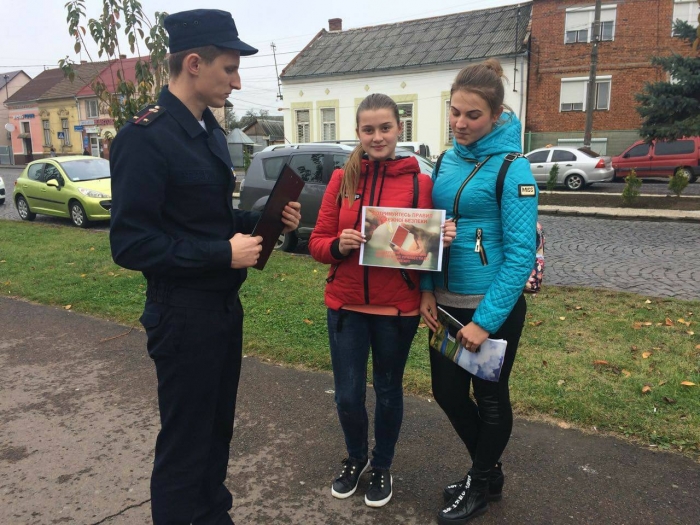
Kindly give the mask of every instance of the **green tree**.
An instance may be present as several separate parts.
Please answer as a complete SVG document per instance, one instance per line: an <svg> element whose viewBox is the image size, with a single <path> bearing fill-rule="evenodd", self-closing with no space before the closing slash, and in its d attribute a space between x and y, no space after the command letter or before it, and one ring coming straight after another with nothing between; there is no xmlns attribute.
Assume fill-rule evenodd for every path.
<svg viewBox="0 0 700 525"><path fill-rule="evenodd" d="M677 169L671 178L670 177L668 188L675 193L678 198L688 185L690 181L684 169Z"/></svg>
<svg viewBox="0 0 700 525"><path fill-rule="evenodd" d="M625 177L625 186L622 192L622 198L625 205L632 205L640 195L640 190L643 182L637 177L635 169L631 169L627 177Z"/></svg>
<svg viewBox="0 0 700 525"><path fill-rule="evenodd" d="M69 34L75 39L74 52L86 52L90 61L94 62L86 44L87 34L97 46L99 59L117 65L109 69L111 75L117 75L111 79L115 87L114 92L109 91L103 79L98 77L90 85L99 99L107 108L107 112L114 120L115 129L119 130L121 126L144 106L155 102L160 91L167 79L167 67L166 60L168 37L163 25L167 12L155 12L152 22L145 14L139 0L102 0L102 11L98 18L87 18L85 0L72 0L65 4ZM134 81L127 79L121 58L127 49L139 58L136 64ZM58 62L65 75L72 81L75 77L74 62L67 56Z"/></svg>
<svg viewBox="0 0 700 525"><path fill-rule="evenodd" d="M642 92L635 95L639 105L637 109L643 120L640 133L647 140L658 139L673 140L686 136L700 136L700 56L685 57L678 54L664 57L652 57L652 65L659 66L671 76L669 81L646 83ZM674 34L689 43L696 54L700 51L700 22L697 29L679 19L674 24Z"/></svg>

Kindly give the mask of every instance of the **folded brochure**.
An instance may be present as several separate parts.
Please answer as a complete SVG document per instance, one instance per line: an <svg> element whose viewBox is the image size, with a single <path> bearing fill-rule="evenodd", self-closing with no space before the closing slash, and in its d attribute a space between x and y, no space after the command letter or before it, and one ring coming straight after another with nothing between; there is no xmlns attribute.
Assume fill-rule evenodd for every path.
<svg viewBox="0 0 700 525"><path fill-rule="evenodd" d="M285 165L269 196L264 209L253 230L252 236L262 236L262 249L258 261L253 267L257 269L262 270L270 256L285 226L282 222L282 213L286 205L291 201L297 201L305 184L302 178L289 166Z"/></svg>
<svg viewBox="0 0 700 525"><path fill-rule="evenodd" d="M433 271L440 271L443 253L442 238L442 227L445 221L445 211L441 210L368 206L363 206L362 211L361 231L368 241L360 246L360 265Z"/></svg>
<svg viewBox="0 0 700 525"><path fill-rule="evenodd" d="M438 306L438 330L434 332L430 340L430 348L441 353L461 367L476 376L482 379L495 382L499 381L507 344L506 340L487 338L480 346L476 352L471 352L455 340L456 333L464 326L460 322L442 308Z"/></svg>

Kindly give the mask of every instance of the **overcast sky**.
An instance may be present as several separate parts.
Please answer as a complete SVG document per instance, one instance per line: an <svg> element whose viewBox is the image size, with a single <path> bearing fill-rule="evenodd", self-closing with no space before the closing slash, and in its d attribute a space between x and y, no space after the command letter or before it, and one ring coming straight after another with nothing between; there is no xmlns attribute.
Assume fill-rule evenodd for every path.
<svg viewBox="0 0 700 525"><path fill-rule="evenodd" d="M323 28L328 29L328 18L339 18L343 19L343 30L436 16L518 3L513 0L406 0L399 1L353 0L341 2L324 0L268 1L254 1L240 2L221 0L194 1L190 0L141 0L144 11L151 19L155 11L171 13L196 8L214 8L232 12L242 41L259 48L259 53L253 57L244 57L241 64L242 90L232 95L230 99L239 118L249 109L267 109L274 115L279 104L275 102L277 87L274 61L270 44L275 43L279 72ZM57 67L58 60L67 56L78 62L81 57L73 52L73 39L68 34L66 19L65 0L1 0L3 22L0 37L0 73L20 69L34 77L44 69ZM101 11L102 0L86 0L88 17L98 17ZM99 60L94 52L93 59Z"/></svg>

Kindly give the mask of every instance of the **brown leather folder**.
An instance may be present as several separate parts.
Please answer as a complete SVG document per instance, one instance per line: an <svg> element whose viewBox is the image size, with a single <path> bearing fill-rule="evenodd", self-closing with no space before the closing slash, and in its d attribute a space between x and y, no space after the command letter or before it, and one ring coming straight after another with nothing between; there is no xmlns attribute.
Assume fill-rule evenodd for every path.
<svg viewBox="0 0 700 525"><path fill-rule="evenodd" d="M263 269L273 250L275 245L285 226L282 222L282 212L287 204L291 201L297 201L305 184L301 177L289 166L285 165L269 196L264 209L253 231L252 236L262 236L262 249L258 261L252 268Z"/></svg>

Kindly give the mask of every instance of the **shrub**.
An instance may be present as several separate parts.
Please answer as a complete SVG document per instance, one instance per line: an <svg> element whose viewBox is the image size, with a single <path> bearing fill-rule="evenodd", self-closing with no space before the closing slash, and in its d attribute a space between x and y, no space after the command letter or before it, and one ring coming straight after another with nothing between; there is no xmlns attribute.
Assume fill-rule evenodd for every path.
<svg viewBox="0 0 700 525"><path fill-rule="evenodd" d="M675 193L678 198L685 189L689 183L689 179L686 170L682 169L677 169L674 173L669 182L668 188Z"/></svg>
<svg viewBox="0 0 700 525"><path fill-rule="evenodd" d="M545 188L549 191L553 191L556 185L559 171L559 166L556 162L552 167L550 171L548 180Z"/></svg>
<svg viewBox="0 0 700 525"><path fill-rule="evenodd" d="M639 197L640 193L640 189L642 185L642 181L637 177L635 169L631 169L629 175L625 179L625 186L622 192L622 196L623 202L627 205L633 204L635 200Z"/></svg>

